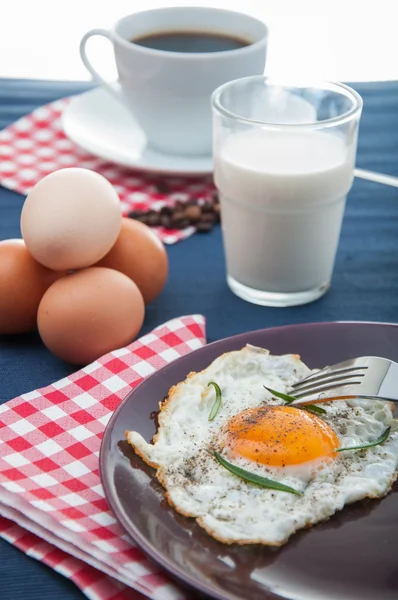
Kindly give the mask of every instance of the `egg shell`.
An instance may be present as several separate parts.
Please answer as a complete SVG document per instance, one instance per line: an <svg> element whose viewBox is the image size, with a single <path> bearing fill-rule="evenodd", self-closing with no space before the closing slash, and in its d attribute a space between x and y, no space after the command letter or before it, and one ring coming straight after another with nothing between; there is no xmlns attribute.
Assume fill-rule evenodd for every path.
<svg viewBox="0 0 398 600"><path fill-rule="evenodd" d="M167 280L168 272L168 258L164 245L154 232L147 225L128 218L123 218L120 233L115 244L107 255L97 265L115 269L125 274L137 284L144 298L146 304L152 302L161 292Z"/></svg>
<svg viewBox="0 0 398 600"><path fill-rule="evenodd" d="M116 240L121 226L121 209L118 195L108 180L98 173L83 168L68 168L56 171L46 176L37 183L27 197L21 213L21 232L27 246L34 258L43 265L55 270L69 270L82 268L93 265L108 252Z"/></svg>
<svg viewBox="0 0 398 600"><path fill-rule="evenodd" d="M41 300L45 292L54 281L64 274L50 270L38 263L30 254L23 240L19 239L12 239L0 242L0 334L13 334L26 333L36 329L37 311Z"/></svg>
<svg viewBox="0 0 398 600"><path fill-rule="evenodd" d="M43 296L38 312L38 327L41 338L49 350L65 361L82 365L94 361L104 354L130 343L134 340L142 326L144 315L144 301L136 284L123 274L107 268L93 267L70 274L54 283Z"/></svg>

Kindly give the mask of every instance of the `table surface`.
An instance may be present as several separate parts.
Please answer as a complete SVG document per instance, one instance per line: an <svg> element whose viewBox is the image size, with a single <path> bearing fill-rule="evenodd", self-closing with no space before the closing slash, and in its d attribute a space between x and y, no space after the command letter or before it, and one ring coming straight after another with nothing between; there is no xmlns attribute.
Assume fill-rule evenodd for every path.
<svg viewBox="0 0 398 600"><path fill-rule="evenodd" d="M255 329L295 323L342 320L398 322L398 189L356 179L347 204L331 289L323 298L312 304L285 309L267 308L249 304L234 296L226 286L221 235L219 227L208 234L196 235L167 249L170 262L170 278L161 296L148 307L142 333L173 317L199 312L206 316L208 341ZM364 100L364 110L360 130L357 167L398 176L398 82L354 84ZM20 394L48 384L72 372L75 368L55 358L44 348L36 334L0 338L0 404ZM44 565L30 558L0 539L0 599L80 600L84 597L73 584ZM0 129L37 107L55 99L88 89L89 84L18 80L0 80ZM19 219L24 197L0 187L0 240L20 236Z"/></svg>

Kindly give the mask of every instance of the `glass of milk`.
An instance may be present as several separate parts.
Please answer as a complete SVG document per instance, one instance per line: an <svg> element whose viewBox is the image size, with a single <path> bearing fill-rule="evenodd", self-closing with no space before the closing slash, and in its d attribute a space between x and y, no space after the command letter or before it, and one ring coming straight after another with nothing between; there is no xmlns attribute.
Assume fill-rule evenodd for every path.
<svg viewBox="0 0 398 600"><path fill-rule="evenodd" d="M340 83L323 82L312 85L284 85L263 76L253 76L232 81L218 88L212 95L213 117L214 177L219 193L228 285L235 294L246 300L260 305L284 307L311 302L323 295L330 285L347 195L353 182L358 130L363 100L354 90Z"/></svg>

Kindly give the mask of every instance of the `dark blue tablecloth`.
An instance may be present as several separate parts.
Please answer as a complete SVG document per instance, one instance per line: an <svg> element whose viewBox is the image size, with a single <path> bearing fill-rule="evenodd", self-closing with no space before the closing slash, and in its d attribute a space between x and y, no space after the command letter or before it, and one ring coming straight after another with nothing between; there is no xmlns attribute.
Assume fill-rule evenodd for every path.
<svg viewBox="0 0 398 600"><path fill-rule="evenodd" d="M348 200L331 291L316 303L287 309L273 309L251 305L234 296L226 286L221 238L219 227L209 234L197 235L168 249L170 264L170 277L164 292L147 310L143 333L172 317L197 312L206 315L209 341L254 329L292 323L338 320L369 320L389 322L398 322L398 189L356 179ZM364 100L364 109L359 138L358 167L398 176L398 82L354 84ZM52 356L43 346L37 335L0 338L0 403L22 393L47 384L72 372L74 368ZM26 600L79 599L83 596L72 584L45 566L30 559L5 542L0 541L0 600ZM85 90L90 86L86 84L9 80L0 80L0 128L48 101ZM0 239L20 237L19 220L23 197L0 187Z"/></svg>

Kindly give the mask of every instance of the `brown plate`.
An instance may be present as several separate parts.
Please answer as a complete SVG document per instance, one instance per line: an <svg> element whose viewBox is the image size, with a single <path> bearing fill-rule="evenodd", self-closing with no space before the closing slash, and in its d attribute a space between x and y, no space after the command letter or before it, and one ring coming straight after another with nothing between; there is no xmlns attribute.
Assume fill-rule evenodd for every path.
<svg viewBox="0 0 398 600"><path fill-rule="evenodd" d="M153 374L128 395L111 419L104 434L100 457L101 475L107 498L120 523L142 549L179 581L195 589L198 593L190 592L189 598L207 597L225 600L398 600L398 486L383 500L364 501L346 507L328 521L292 536L287 544L279 549L256 546L224 545L210 537L191 519L179 515L164 501L162 488L154 476L154 471L136 456L124 440L125 428L137 430L149 441L155 432L155 425L151 415L171 386L184 379L189 372L201 370L223 352L239 349L249 343L267 348L274 354L299 353L305 363L314 368L363 355L383 356L398 361L398 325L348 322L310 324L266 329L239 335L213 343L177 360Z"/></svg>

